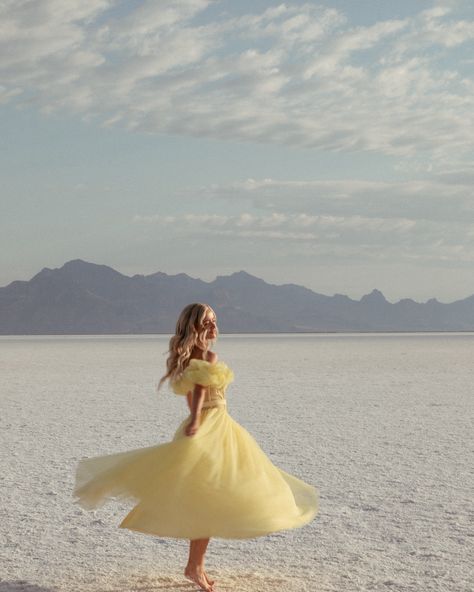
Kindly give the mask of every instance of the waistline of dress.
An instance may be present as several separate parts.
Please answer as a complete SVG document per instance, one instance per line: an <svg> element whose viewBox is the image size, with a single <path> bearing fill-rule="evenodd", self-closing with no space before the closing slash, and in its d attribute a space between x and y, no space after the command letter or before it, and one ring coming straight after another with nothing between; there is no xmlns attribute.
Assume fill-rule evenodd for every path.
<svg viewBox="0 0 474 592"><path fill-rule="evenodd" d="M204 402L202 405L202 409L212 408L217 407L226 407L226 400L222 399L216 399L218 400L213 400Z"/></svg>

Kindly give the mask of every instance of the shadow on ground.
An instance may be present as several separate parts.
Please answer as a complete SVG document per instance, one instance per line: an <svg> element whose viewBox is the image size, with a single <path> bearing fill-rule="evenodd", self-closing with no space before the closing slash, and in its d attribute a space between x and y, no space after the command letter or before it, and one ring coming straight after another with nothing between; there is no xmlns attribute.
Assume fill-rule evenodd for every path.
<svg viewBox="0 0 474 592"><path fill-rule="evenodd" d="M14 580L10 581L0 581L0 592L59 592L57 588L40 586L31 583L25 580Z"/></svg>
<svg viewBox="0 0 474 592"><path fill-rule="evenodd" d="M217 582L214 586L215 592L318 592L313 588L306 588L304 580L287 577L281 577L254 572L244 573L222 573L218 574L208 569L208 576ZM188 581L183 576L144 576L135 579L131 579L127 582L117 586L97 587L93 592L191 592L201 590L198 586Z"/></svg>
<svg viewBox="0 0 474 592"><path fill-rule="evenodd" d="M191 592L201 590L198 586L187 580L182 576L153 576L149 575L124 578L117 582L110 580L106 582L102 581L90 582L79 586L77 582L62 582L56 587L48 587L32 584L25 580L7 581L0 581L0 592L166 592ZM254 572L242 573L214 573L209 569L208 574L210 578L216 580L215 592L310 592L318 592L313 588L306 587L310 584L305 580Z"/></svg>

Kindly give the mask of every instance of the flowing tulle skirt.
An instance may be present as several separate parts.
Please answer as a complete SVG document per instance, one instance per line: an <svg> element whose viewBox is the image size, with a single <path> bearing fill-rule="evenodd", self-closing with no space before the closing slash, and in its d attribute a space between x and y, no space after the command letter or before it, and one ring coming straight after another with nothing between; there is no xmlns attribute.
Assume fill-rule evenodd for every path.
<svg viewBox="0 0 474 592"><path fill-rule="evenodd" d="M97 508L108 499L132 499L136 504L123 520L119 527L165 537L193 539L213 537L226 538L251 538L265 535L275 531L300 527L313 519L318 510L318 494L316 488L274 466L252 436L229 415L225 407L203 409L199 431L190 438L183 433L189 417L180 424L171 442L110 455L80 460L77 468L74 492L75 502L87 509Z"/></svg>

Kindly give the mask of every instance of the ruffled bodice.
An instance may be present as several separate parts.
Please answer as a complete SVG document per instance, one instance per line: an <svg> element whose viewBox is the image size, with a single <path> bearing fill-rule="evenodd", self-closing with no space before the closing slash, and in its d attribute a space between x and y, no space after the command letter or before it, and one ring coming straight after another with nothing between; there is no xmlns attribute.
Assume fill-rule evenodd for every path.
<svg viewBox="0 0 474 592"><path fill-rule="evenodd" d="M214 364L206 361L192 358L179 379L171 381L170 385L175 394L184 395L193 390L194 385L198 384L207 387L204 402L220 401L225 400L225 391L228 385L232 382L234 377L233 372L224 362L218 362Z"/></svg>

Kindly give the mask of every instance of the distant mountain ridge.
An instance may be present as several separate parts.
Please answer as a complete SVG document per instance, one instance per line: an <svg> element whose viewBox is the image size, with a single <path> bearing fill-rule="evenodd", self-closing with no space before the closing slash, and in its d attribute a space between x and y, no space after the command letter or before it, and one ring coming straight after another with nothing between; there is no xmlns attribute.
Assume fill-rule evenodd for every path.
<svg viewBox="0 0 474 592"><path fill-rule="evenodd" d="M196 301L208 302L217 312L220 331L224 333L294 332L447 331L474 331L474 295L451 303L441 303L433 298L424 303L419 303L407 298L394 303L388 302L380 291L375 289L358 301L341 294L326 296L295 284L273 285L242 270L227 276L218 276L211 283L182 274L171 275L159 272L148 275L126 276L109 267L75 259L56 269L45 268L28 281L15 281L0 289L0 334L111 334L172 333L179 313L186 304Z"/></svg>

